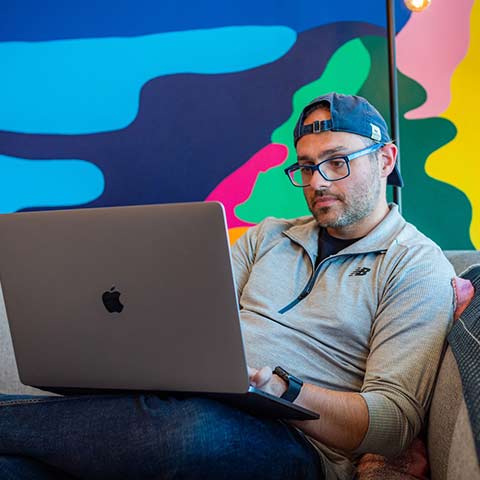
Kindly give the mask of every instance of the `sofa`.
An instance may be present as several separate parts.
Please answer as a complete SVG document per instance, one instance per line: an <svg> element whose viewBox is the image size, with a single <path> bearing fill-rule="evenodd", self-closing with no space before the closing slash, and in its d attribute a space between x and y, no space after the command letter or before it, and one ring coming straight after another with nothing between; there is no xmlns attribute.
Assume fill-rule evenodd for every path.
<svg viewBox="0 0 480 480"><path fill-rule="evenodd" d="M445 353L438 375L426 424L426 439L427 453L430 466L430 479L435 480L480 480L480 469L476 453L475 445L462 388L460 375L452 349L448 346ZM19 381L2 297L0 291L0 393L17 393L44 394L46 393L23 385ZM445 253L459 274L472 264L480 264L480 251L446 251ZM394 472L390 474L381 474L374 478L385 479L416 478L408 475L403 475Z"/></svg>

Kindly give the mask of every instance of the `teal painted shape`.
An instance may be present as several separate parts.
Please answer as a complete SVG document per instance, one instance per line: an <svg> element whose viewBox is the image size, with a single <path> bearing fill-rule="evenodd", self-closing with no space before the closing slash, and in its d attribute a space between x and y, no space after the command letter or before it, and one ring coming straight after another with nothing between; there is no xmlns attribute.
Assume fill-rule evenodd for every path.
<svg viewBox="0 0 480 480"><path fill-rule="evenodd" d="M0 63L2 67L0 78L0 130L29 133L47 133L82 134L114 130L125 127L133 121L138 111L140 90L146 82L158 76L183 73L218 74L237 72L257 67L277 60L288 52L297 39L296 31L284 26L264 27L248 26L186 31L125 38L88 39L39 42L0 42ZM174 92L164 92L168 95Z"/></svg>
<svg viewBox="0 0 480 480"><path fill-rule="evenodd" d="M0 213L10 213L27 207L48 207L81 205L98 198L103 192L105 183L102 171L95 165L89 162L81 160L27 160L4 155L0 155Z"/></svg>

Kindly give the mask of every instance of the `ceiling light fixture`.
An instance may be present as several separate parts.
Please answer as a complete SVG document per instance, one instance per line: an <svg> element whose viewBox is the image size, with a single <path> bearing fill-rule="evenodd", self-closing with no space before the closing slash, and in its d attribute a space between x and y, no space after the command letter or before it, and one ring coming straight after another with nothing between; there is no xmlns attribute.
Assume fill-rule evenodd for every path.
<svg viewBox="0 0 480 480"><path fill-rule="evenodd" d="M412 11L413 12L420 12L424 10L430 6L431 2L431 0L404 0L404 2L408 9Z"/></svg>

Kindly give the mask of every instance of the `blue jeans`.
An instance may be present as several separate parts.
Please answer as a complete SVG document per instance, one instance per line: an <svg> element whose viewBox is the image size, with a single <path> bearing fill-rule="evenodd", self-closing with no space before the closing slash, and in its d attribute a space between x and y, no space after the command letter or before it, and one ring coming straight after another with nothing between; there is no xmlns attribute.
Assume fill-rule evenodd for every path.
<svg viewBox="0 0 480 480"><path fill-rule="evenodd" d="M0 396L0 479L5 480L55 480L86 479L91 480L166 479L243 479L320 479L324 478L322 458L300 433L282 421L259 418L217 401L198 397L182 398L132 394L125 395L71 396L62 397Z"/></svg>

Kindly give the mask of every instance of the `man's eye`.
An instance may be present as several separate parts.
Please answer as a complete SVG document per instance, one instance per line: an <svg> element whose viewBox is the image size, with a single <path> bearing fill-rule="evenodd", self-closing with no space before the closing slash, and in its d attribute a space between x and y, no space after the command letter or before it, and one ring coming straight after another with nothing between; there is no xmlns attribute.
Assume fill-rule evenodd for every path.
<svg viewBox="0 0 480 480"><path fill-rule="evenodd" d="M309 166L299 166L300 170L303 175L311 175L312 173L312 169L308 167L311 167Z"/></svg>
<svg viewBox="0 0 480 480"><path fill-rule="evenodd" d="M346 163L343 159L336 159L334 160L330 160L332 161L328 162L330 167L336 169L343 169Z"/></svg>

